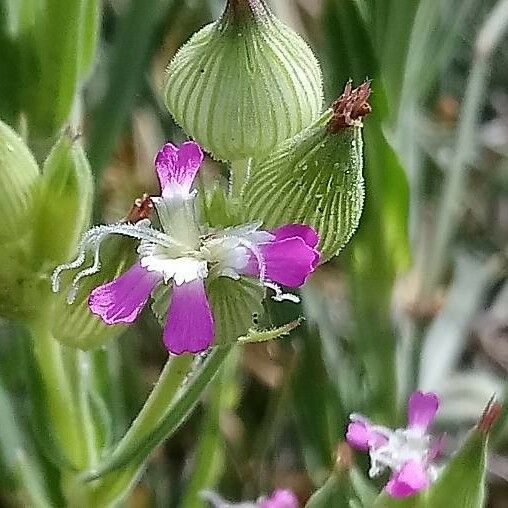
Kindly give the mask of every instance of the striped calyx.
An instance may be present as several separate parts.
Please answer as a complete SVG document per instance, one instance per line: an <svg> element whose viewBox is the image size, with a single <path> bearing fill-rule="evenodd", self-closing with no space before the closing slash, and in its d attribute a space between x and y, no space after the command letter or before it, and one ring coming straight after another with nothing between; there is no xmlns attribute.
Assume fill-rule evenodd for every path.
<svg viewBox="0 0 508 508"><path fill-rule="evenodd" d="M5 241L14 241L19 239L20 234L26 225L27 215L32 204L32 188L39 175L39 171L36 161L22 139L7 125L0 121L0 192L1 196L0 203L0 240Z"/></svg>
<svg viewBox="0 0 508 508"><path fill-rule="evenodd" d="M316 123L299 134L280 145L266 158L256 161L243 191L243 200L248 220L262 220L265 229L287 223L303 223L315 228L320 236L321 261L325 261L338 253L350 239L358 226L363 207L364 199L362 123L361 118L370 111L367 101L371 89L367 83L353 91L348 83L344 93Z"/></svg>
<svg viewBox="0 0 508 508"><path fill-rule="evenodd" d="M316 120L321 111L323 94L321 69L313 53L300 36L273 16L262 0L229 0L222 17L198 32L178 51L168 68L164 88L164 96L167 107L181 127L217 159L230 161L267 155L276 145L299 132Z"/></svg>

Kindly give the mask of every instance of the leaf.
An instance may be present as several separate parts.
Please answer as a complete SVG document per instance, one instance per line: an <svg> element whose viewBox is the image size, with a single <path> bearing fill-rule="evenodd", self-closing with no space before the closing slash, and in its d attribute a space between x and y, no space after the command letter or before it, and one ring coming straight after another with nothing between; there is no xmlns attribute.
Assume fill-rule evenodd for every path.
<svg viewBox="0 0 508 508"><path fill-rule="evenodd" d="M246 208L245 213L248 220L262 220L265 228L275 227L287 223L302 223L313 227L320 235L319 249L321 253L321 260L325 261L339 252L349 240L358 226L363 206L364 196L364 186L362 173L363 163L363 147L361 127L350 127L335 133L329 132L326 125L331 116L328 111L320 120L300 134L283 143L266 158L255 162L242 194Z"/></svg>
<svg viewBox="0 0 508 508"><path fill-rule="evenodd" d="M128 466L139 466L147 459L152 451L162 442L173 434L190 415L198 402L204 390L215 376L218 370L230 351L231 347L218 347L213 349L200 366L193 371L184 382L181 388L162 416L153 428L146 428L147 433L134 441L130 441L128 433L112 453L108 456L92 470L83 475L84 481L90 481L98 479L109 473ZM107 487L107 476L105 479Z"/></svg>
<svg viewBox="0 0 508 508"><path fill-rule="evenodd" d="M38 135L43 137L53 133L62 126L67 119L73 105L78 83L81 35L86 32L81 30L82 16L82 6L85 0L47 0L42 13L36 17L34 28L37 45L37 55L41 71L41 80L34 93L34 101L29 112L29 124L36 129ZM32 81L28 75L25 79Z"/></svg>
<svg viewBox="0 0 508 508"><path fill-rule="evenodd" d="M484 506L485 500L485 482L487 449L488 439L487 435L475 428L465 443L440 474L438 479L427 492L427 502L426 506L431 507L443 506L449 508L480 508Z"/></svg>
<svg viewBox="0 0 508 508"><path fill-rule="evenodd" d="M299 320L292 321L282 326L281 326L267 330L263 330L249 329L247 335L238 338L237 340L240 344L245 343L249 343L264 342L276 339L288 334L300 325L302 319L297 319Z"/></svg>

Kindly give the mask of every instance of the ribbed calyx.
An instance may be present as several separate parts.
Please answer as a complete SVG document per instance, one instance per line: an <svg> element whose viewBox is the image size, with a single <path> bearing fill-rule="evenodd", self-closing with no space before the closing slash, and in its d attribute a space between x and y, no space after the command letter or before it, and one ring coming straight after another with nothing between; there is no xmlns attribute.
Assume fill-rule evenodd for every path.
<svg viewBox="0 0 508 508"><path fill-rule="evenodd" d="M361 117L367 112L367 84L353 91L349 82L344 93L320 119L301 133L281 144L265 158L256 161L242 193L247 219L262 220L265 228L275 227L285 223L302 223L314 227L320 235L321 260L325 261L339 252L351 238L358 226L364 204L363 149Z"/></svg>
<svg viewBox="0 0 508 508"><path fill-rule="evenodd" d="M323 95L321 69L311 50L301 37L273 16L262 0L230 0L221 18L198 32L181 48L169 64L164 87L165 103L179 125L217 159L230 161L252 157L257 158L265 156L278 144L299 132L314 122L321 112Z"/></svg>

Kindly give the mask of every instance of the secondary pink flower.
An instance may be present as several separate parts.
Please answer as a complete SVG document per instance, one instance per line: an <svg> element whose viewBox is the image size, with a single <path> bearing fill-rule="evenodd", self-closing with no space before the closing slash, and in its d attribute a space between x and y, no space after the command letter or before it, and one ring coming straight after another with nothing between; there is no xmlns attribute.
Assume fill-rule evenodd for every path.
<svg viewBox="0 0 508 508"><path fill-rule="evenodd" d="M347 442L356 449L369 452L371 461L370 476L375 477L386 469L391 470L391 475L385 489L390 495L397 498L410 496L426 488L436 478L436 471L432 463L439 453L441 446L441 439L436 440L427 432L436 415L439 405L439 400L436 394L417 391L410 396L408 403L408 424L406 428L393 430L373 424L362 415L354 414L350 416L351 422L348 426L346 437Z"/></svg>
<svg viewBox="0 0 508 508"><path fill-rule="evenodd" d="M74 262L57 267L53 275L53 290L58 292L60 274L63 270L78 268L84 263L88 249L94 253L94 262L92 266L81 271L74 278L68 300L73 302L80 278L100 271L99 251L101 242L110 234L118 234L140 239L137 262L118 278L94 289L89 298L89 306L92 312L100 316L107 324L132 323L147 303L154 289L161 284L171 284L171 297L163 335L165 345L170 352L176 354L187 352L195 353L205 350L212 344L214 336L214 320L206 293L205 279L222 276L238 279L242 276L256 277L262 285L275 290L275 300L289 299L294 301L296 297L284 294L278 284L294 288L301 286L319 262L319 253L316 249L319 239L317 233L309 226L298 224L281 226L272 231L260 230L261 223L252 223L220 230L208 230L197 220L195 203L196 191L191 190L194 179L203 161L203 152L195 142L186 142L178 147L169 143L160 150L155 160L156 171L161 185L161 196L151 198L156 210L162 231L155 229L148 218L134 224L124 223L94 227L85 234L80 245L79 254Z"/></svg>
<svg viewBox="0 0 508 508"><path fill-rule="evenodd" d="M277 489L267 498L261 499L258 503L258 508L298 508L299 506L298 500L295 494L291 491L287 489Z"/></svg>
<svg viewBox="0 0 508 508"><path fill-rule="evenodd" d="M225 500L215 493L210 491L205 491L201 492L201 497L207 501L209 501L214 508L299 508L299 503L295 494L291 491L287 489L276 489L270 496L261 498L254 502L249 502L231 503Z"/></svg>

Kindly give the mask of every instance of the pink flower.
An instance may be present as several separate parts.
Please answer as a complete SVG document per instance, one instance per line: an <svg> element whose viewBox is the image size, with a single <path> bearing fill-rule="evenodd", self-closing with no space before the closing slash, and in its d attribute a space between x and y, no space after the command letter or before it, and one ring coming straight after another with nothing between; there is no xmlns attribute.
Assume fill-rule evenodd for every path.
<svg viewBox="0 0 508 508"><path fill-rule="evenodd" d="M210 491L205 491L201 492L201 497L210 503L215 508L299 508L299 503L295 494L291 491L287 489L276 489L270 496L261 498L256 502L249 502L231 503L225 500L215 493Z"/></svg>
<svg viewBox="0 0 508 508"><path fill-rule="evenodd" d="M299 506L298 500L295 494L291 491L287 489L277 489L267 498L262 499L258 502L257 506L260 508L298 508Z"/></svg>
<svg viewBox="0 0 508 508"><path fill-rule="evenodd" d="M347 442L356 449L369 452L371 461L370 476L374 477L388 469L392 472L385 489L391 496L399 498L410 496L428 487L437 475L432 462L440 452L441 446L441 439L435 440L426 432L434 419L439 406L439 400L436 394L417 391L410 396L408 403L408 428L392 430L381 426L374 425L367 419L361 415L354 414L350 416L351 422L348 426L346 437Z"/></svg>
<svg viewBox="0 0 508 508"><path fill-rule="evenodd" d="M261 284L275 291L274 300L297 300L296 296L284 294L278 284L294 288L301 286L319 262L319 253L316 249L319 239L317 233L309 226L298 224L282 226L271 231L262 231L259 223L252 223L221 230L207 230L198 222L195 203L196 192L190 189L203 161L202 149L195 142L184 142L179 148L168 142L157 154L155 165L161 188L161 196L151 198L157 213L162 231L155 229L148 218L134 224L122 223L95 227L86 233L81 242L77 259L73 262L57 267L53 274L53 290L58 292L60 274L63 270L78 268L83 264L88 249L94 253L94 264L75 275L68 297L69 303L74 300L80 278L100 271L99 248L105 237L111 234L119 234L139 239L138 261L118 278L94 289L89 298L89 306L92 312L100 316L106 324L132 323L147 303L154 289L161 284L171 284L171 298L163 334L166 347L173 354L204 352L212 343L214 336L214 321L206 293L205 280L210 277L227 277L238 279L243 276L256 277Z"/></svg>

